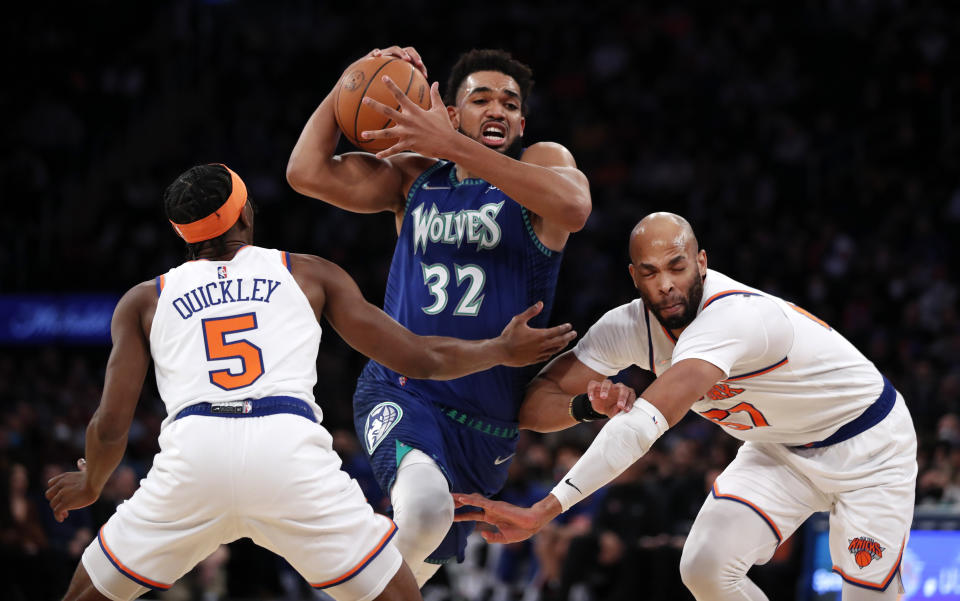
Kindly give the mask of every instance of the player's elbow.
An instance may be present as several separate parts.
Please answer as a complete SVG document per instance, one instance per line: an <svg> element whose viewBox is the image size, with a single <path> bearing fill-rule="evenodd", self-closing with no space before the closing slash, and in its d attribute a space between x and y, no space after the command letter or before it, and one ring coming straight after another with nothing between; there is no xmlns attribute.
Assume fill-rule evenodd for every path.
<svg viewBox="0 0 960 601"><path fill-rule="evenodd" d="M584 228L591 213L592 207L590 196L585 194L575 199L567 213L567 222L566 226L568 231L573 232L577 232Z"/></svg>
<svg viewBox="0 0 960 601"><path fill-rule="evenodd" d="M286 169L286 179L291 188L300 194L309 195L312 188L308 170L303 162L292 156L288 162Z"/></svg>

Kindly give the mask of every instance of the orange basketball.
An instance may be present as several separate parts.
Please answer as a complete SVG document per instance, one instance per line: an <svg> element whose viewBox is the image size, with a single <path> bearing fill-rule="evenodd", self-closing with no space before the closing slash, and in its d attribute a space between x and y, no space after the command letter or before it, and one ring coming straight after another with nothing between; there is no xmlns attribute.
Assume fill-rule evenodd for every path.
<svg viewBox="0 0 960 601"><path fill-rule="evenodd" d="M335 117L341 131L357 147L366 151L375 152L386 149L396 143L396 139L363 140L360 136L363 131L384 129L393 125L393 121L362 102L363 97L369 97L395 109L399 108L399 104L382 79L385 74L415 103L426 110L430 104L429 85L424 77L411 63L395 57L380 56L363 58L351 65L338 84L335 102Z"/></svg>
<svg viewBox="0 0 960 601"><path fill-rule="evenodd" d="M864 550L859 550L855 555L855 560L858 566L862 568L869 564L873 558L869 552Z"/></svg>

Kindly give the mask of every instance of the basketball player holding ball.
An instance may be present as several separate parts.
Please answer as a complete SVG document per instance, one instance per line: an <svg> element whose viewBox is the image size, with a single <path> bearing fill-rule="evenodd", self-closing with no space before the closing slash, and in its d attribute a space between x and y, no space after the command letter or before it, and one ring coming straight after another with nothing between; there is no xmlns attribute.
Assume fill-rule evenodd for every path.
<svg viewBox="0 0 960 601"><path fill-rule="evenodd" d="M407 97L406 81L379 80L394 95L390 105L367 98L360 110L372 109L385 126L357 134L357 141L390 142L375 155L366 152L334 153L341 133L336 116L342 84L356 85L358 64L353 64L308 120L290 158L286 175L296 191L357 213L394 212L399 235L387 283L384 310L396 320L418 334L456 333L463 338L485 338L501 329L513 314L540 300L544 310L530 324L546 323L550 312L562 251L570 233L582 229L591 211L590 185L567 149L553 142L523 143L527 104L533 83L531 69L501 50L472 50L462 55L453 67L442 99L436 82L431 85L426 109ZM504 485L521 424L518 419L525 386L533 374L520 369L496 368L446 382L414 379L371 360L363 370L354 397L355 427L383 490L390 495L398 528L397 545L421 587L444 562L462 559L471 524L454 524L451 491L493 494ZM428 72L415 48L394 46L367 56L395 58L410 64L426 77Z"/></svg>

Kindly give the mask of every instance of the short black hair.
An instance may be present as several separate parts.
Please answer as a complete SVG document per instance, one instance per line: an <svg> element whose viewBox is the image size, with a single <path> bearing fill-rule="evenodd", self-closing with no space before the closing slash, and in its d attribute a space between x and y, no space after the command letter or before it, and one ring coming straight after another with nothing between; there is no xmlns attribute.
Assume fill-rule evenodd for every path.
<svg viewBox="0 0 960 601"><path fill-rule="evenodd" d="M480 71L495 71L503 73L513 78L520 88L521 100L521 114L526 116L528 99L532 91L534 82L532 69L527 65L515 59L506 51L499 49L473 49L461 55L452 69L448 78L446 90L444 97L444 103L449 106L455 105L457 93L464 80L473 73Z"/></svg>
<svg viewBox="0 0 960 601"><path fill-rule="evenodd" d="M192 167L180 175L166 189L163 194L163 203L166 216L172 223L183 224L190 223L211 215L226 202L232 191L232 179L228 170L221 164L206 164ZM225 241L223 235L216 238L195 243L187 243L187 259L196 259L201 249L209 244L218 255L225 251Z"/></svg>

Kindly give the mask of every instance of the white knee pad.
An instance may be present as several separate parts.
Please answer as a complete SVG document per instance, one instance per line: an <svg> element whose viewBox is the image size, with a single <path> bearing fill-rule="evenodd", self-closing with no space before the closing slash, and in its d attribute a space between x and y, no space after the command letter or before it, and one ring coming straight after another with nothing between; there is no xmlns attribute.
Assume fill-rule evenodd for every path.
<svg viewBox="0 0 960 601"><path fill-rule="evenodd" d="M415 449L407 453L399 466L395 482L390 492L391 501L394 509L394 520L398 527L395 543L421 585L434 573L439 566L423 563L427 556L434 551L446 535L453 521L454 507L447 480L437 464L423 452Z"/></svg>
<svg viewBox="0 0 960 601"><path fill-rule="evenodd" d="M762 518L744 505L731 501L708 498L696 519L684 546L680 564L681 579L697 600L724 601L766 601L766 597L755 584L745 576L751 565L767 562L777 548L777 541Z"/></svg>

